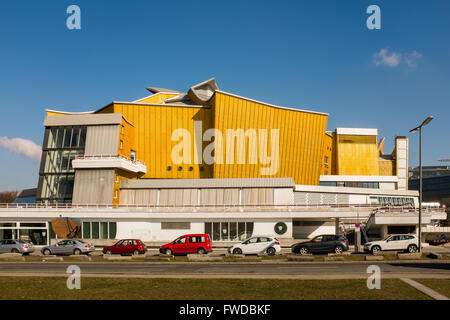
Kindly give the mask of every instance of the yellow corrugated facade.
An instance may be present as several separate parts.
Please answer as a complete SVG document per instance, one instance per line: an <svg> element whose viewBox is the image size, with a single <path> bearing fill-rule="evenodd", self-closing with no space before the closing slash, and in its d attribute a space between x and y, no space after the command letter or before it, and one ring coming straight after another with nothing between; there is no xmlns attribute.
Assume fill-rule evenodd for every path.
<svg viewBox="0 0 450 320"><path fill-rule="evenodd" d="M139 178L247 178L292 177L296 184L319 185L320 175L395 175L395 162L387 157L381 158L382 142L378 145L376 135L338 134L334 132L326 132L328 115L324 113L285 108L272 105L224 92L215 88L208 97L208 90L204 89L205 84L201 84L195 92L189 91L187 97L178 93L160 92L133 102L113 102L95 113L120 113L126 120L122 121L124 133L120 135L118 143L118 153L130 158L131 149L136 152L136 159L143 161L148 171L142 176L117 175L122 179ZM173 156L175 148L185 141L185 137L174 137L174 132L181 129L188 135L188 144L183 145L183 152L176 152L182 158L186 156L182 163L175 162ZM214 144L214 163L206 163L203 154ZM214 130L223 138L215 137L203 142L205 132ZM241 146L234 134L238 134L240 129L244 135ZM68 113L47 110L47 115L60 115ZM170 100L177 96L176 102ZM264 163L264 157L270 162ZM199 94L199 98L192 95Z"/></svg>
<svg viewBox="0 0 450 320"><path fill-rule="evenodd" d="M171 155L172 150L180 142L171 140L173 131L177 129L186 129L190 134L193 142L194 140L194 121L202 121L203 131L212 127L212 113L211 108L203 107L194 107L162 105L155 105L131 103L113 103L112 108L106 108L98 111L104 113L112 112L122 114L127 120L134 124L135 128L135 136L136 158L144 162L147 167L147 173L140 178L191 178L212 177L212 168L204 164L193 164L193 159L191 164L177 164L173 163ZM191 142L191 154L193 158L195 145ZM199 169L203 166L203 170Z"/></svg>
<svg viewBox="0 0 450 320"><path fill-rule="evenodd" d="M324 133L326 128L327 120L327 114L314 113L285 109L272 106L220 92L216 92L213 103L215 110L214 118L215 128L223 133L224 139L225 157L232 150L227 150L228 143L226 133L226 129L241 129L245 131L249 129L257 129L259 141L259 129L267 130L267 155L271 155L272 129L279 129L279 160L278 169L275 174L267 176L261 174L261 169L269 167L269 165L264 165L258 160L258 164L250 164L250 158L255 149L249 149L248 138L246 138L245 153L246 157L245 164L238 164L235 152L234 164L214 164L214 178L263 177L293 177L296 184L319 184L319 179L323 149ZM259 144L257 152L262 152Z"/></svg>
<svg viewBox="0 0 450 320"><path fill-rule="evenodd" d="M336 170L338 175L379 175L378 159L377 136L342 135L337 135L336 146L337 159Z"/></svg>
<svg viewBox="0 0 450 320"><path fill-rule="evenodd" d="M139 160L144 161L147 167L147 173L140 178L232 178L273 177L293 177L297 184L318 184L322 164L324 136L327 122L327 114L281 108L217 91L207 106L180 106L156 104L157 100L146 97L145 102L125 103L115 103L100 110L101 113L120 113L135 126L135 136L136 156ZM201 121L202 136L207 129L215 128L223 135L223 163L207 164L200 159L201 163L195 165L194 156L196 146L194 128L194 121ZM245 163L240 165L237 158L238 151L235 143L233 164L229 160L231 138L227 140L228 129L234 130L241 129L245 132L249 129L254 129L256 133L257 149L251 148L247 137L244 149ZM172 150L181 140L172 141L172 133L177 129L186 129L191 138L191 160L186 164L177 164L172 161ZM260 145L261 141L260 130L266 130L267 140L262 151ZM278 158L272 151L272 141L279 141ZM260 151L272 161L262 165ZM202 141L202 150L212 142ZM276 136L273 130L278 130L278 140L275 140ZM213 154L218 155L218 143ZM253 164L249 159L256 159L257 163ZM155 94L159 98L163 94Z"/></svg>

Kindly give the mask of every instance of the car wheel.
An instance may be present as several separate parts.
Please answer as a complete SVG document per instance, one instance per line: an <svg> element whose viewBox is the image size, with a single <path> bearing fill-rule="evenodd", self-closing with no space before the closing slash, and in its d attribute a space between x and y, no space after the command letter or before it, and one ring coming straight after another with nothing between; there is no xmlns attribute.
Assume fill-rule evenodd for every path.
<svg viewBox="0 0 450 320"><path fill-rule="evenodd" d="M306 247L301 247L299 250L299 254L302 255L308 254L309 252L308 248Z"/></svg>
<svg viewBox="0 0 450 320"><path fill-rule="evenodd" d="M11 253L20 253L18 249L17 248L13 248L11 251Z"/></svg>
<svg viewBox="0 0 450 320"><path fill-rule="evenodd" d="M380 252L381 251L381 247L377 246L373 246L371 250L372 254L375 254Z"/></svg>
<svg viewBox="0 0 450 320"><path fill-rule="evenodd" d="M343 252L344 251L342 246L339 245L335 247L334 252L337 254L342 254Z"/></svg>
<svg viewBox="0 0 450 320"><path fill-rule="evenodd" d="M45 249L43 252L44 255L51 255L51 251L49 249Z"/></svg>
<svg viewBox="0 0 450 320"><path fill-rule="evenodd" d="M275 255L276 251L275 248L271 247L267 249L267 254L271 256Z"/></svg>
<svg viewBox="0 0 450 320"><path fill-rule="evenodd" d="M416 253L418 249L418 248L417 246L413 244L414 245L409 245L408 248L408 252L411 253Z"/></svg>
<svg viewBox="0 0 450 320"><path fill-rule="evenodd" d="M197 254L205 254L205 249L201 248L200 247L197 251Z"/></svg>
<svg viewBox="0 0 450 320"><path fill-rule="evenodd" d="M166 249L165 252L166 255L172 255L172 250L170 249Z"/></svg>
<svg viewBox="0 0 450 320"><path fill-rule="evenodd" d="M111 250L107 250L106 253L107 255L111 255L112 253L112 251Z"/></svg>
<svg viewBox="0 0 450 320"><path fill-rule="evenodd" d="M242 254L242 250L240 248L236 248L233 250L233 254L238 255Z"/></svg>
<svg viewBox="0 0 450 320"><path fill-rule="evenodd" d="M79 249L74 249L73 254L76 255L80 255L81 254L81 250Z"/></svg>
<svg viewBox="0 0 450 320"><path fill-rule="evenodd" d="M139 250L135 249L137 250L134 250L133 254L135 255L139 255L140 254Z"/></svg>

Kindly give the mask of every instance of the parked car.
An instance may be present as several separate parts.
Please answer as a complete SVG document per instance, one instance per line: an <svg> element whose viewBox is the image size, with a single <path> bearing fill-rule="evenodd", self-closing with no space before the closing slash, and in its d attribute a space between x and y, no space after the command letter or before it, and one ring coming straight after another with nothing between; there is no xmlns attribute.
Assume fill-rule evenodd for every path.
<svg viewBox="0 0 450 320"><path fill-rule="evenodd" d="M228 252L231 254L251 254L266 253L269 255L274 255L281 252L281 248L279 240L275 238L266 236L255 236L249 238L238 244L236 244L228 248Z"/></svg>
<svg viewBox="0 0 450 320"><path fill-rule="evenodd" d="M295 244L291 247L291 252L301 254L318 253L333 253L340 254L349 249L348 240L343 236L331 234L324 235L319 235L315 237L311 240Z"/></svg>
<svg viewBox="0 0 450 320"><path fill-rule="evenodd" d="M105 246L102 250L104 254L144 254L148 251L146 246L141 240L137 239L121 239L115 244L111 246Z"/></svg>
<svg viewBox="0 0 450 320"><path fill-rule="evenodd" d="M54 245L46 246L41 249L41 253L44 255L71 255L88 254L94 251L95 249L94 245L85 242L81 240L70 239L68 240L64 240L60 241Z"/></svg>
<svg viewBox="0 0 450 320"><path fill-rule="evenodd" d="M382 251L406 251L410 253L414 253L418 251L418 240L417 236L410 234L397 234L393 235L389 235L382 240L378 241L373 241L365 243L364 247L364 251L372 252L370 253L374 254Z"/></svg>
<svg viewBox="0 0 450 320"><path fill-rule="evenodd" d="M0 240L0 253L21 253L25 255L29 254L35 251L35 249L32 243L24 242L26 241L16 240Z"/></svg>
<svg viewBox="0 0 450 320"><path fill-rule="evenodd" d="M212 251L212 247L209 236L208 234L187 234L189 235L184 235L171 242L160 247L160 252L168 255L175 254L187 254L191 253L206 254Z"/></svg>

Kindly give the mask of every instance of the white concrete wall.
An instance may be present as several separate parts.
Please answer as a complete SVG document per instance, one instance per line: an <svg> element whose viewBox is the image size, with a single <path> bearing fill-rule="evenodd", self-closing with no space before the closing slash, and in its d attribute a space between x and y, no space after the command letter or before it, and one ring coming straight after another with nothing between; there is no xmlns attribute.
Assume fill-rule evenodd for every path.
<svg viewBox="0 0 450 320"><path fill-rule="evenodd" d="M398 182L398 190L407 190L408 174L408 138L396 138L396 162Z"/></svg>
<svg viewBox="0 0 450 320"><path fill-rule="evenodd" d="M202 221L191 222L191 229L173 230L161 230L161 221L141 222L129 221L127 222L117 222L117 230L116 237L117 239L130 238L137 238L146 241L171 241L182 235L187 234L204 233L204 222ZM271 236L279 238L292 238L292 221L287 219L283 220L272 220L269 219L263 220L254 221L253 235L262 235ZM274 228L277 222L283 222L287 225L287 229L286 233L282 235L278 235ZM185 222L187 221L177 220L177 222ZM231 221L229 220L219 219L222 221Z"/></svg>
<svg viewBox="0 0 450 320"><path fill-rule="evenodd" d="M354 194L350 194L349 197L349 203L354 204L369 204L369 196L365 195Z"/></svg>
<svg viewBox="0 0 450 320"><path fill-rule="evenodd" d="M200 233L204 233L204 222L191 222L190 224L191 228L189 229L171 230L173 229L165 230L161 229L161 221L141 222L131 221L129 222L117 222L117 231L116 238L120 239L127 238L136 238L140 239L144 241L171 241L182 235L187 234ZM187 222L185 221L177 221L178 222Z"/></svg>
<svg viewBox="0 0 450 320"><path fill-rule="evenodd" d="M277 205L285 205L294 204L294 196L293 189L291 188L275 188L274 191L274 204Z"/></svg>
<svg viewBox="0 0 450 320"><path fill-rule="evenodd" d="M379 189L388 190L396 190L397 188L397 183L393 182L380 182L379 185Z"/></svg>
<svg viewBox="0 0 450 320"><path fill-rule="evenodd" d="M280 239L283 238L292 238L292 220L264 220L260 221L255 221L254 223L253 236L263 235L276 237ZM275 231L275 225L279 222L283 222L287 225L287 229L286 233L282 235L278 235Z"/></svg>

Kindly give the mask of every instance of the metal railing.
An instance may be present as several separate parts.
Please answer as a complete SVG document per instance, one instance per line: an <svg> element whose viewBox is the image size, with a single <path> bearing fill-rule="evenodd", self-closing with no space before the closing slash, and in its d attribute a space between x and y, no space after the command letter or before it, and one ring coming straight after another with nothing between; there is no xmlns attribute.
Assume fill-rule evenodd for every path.
<svg viewBox="0 0 450 320"><path fill-rule="evenodd" d="M410 206L384 206L377 204L288 204L273 204L241 205L224 204L206 205L176 205L178 204L168 205L132 204L92 204L48 203L0 203L0 208L9 209L152 209L184 209L195 210L222 209L244 211L253 211L258 210L265 211L269 210L284 211L295 211L309 209L372 209L374 213L413 213L418 212L418 209ZM445 212L445 208L422 208L423 212Z"/></svg>
<svg viewBox="0 0 450 320"><path fill-rule="evenodd" d="M74 160L99 160L112 159L116 159L125 160L132 163L136 165L144 165L145 167L145 162L136 159L134 160L119 154L120 155L77 155Z"/></svg>

